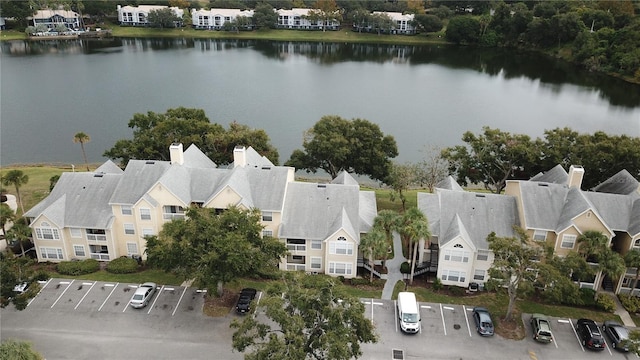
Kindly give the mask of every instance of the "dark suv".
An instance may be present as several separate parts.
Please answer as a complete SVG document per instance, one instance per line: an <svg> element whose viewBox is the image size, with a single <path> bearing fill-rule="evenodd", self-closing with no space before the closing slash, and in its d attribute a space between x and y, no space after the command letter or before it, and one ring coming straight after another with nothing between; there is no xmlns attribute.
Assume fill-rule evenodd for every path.
<svg viewBox="0 0 640 360"><path fill-rule="evenodd" d="M248 313L251 309L251 303L255 297L257 292L256 289L250 288L244 288L241 292L238 301L236 305L236 312L241 314Z"/></svg>
<svg viewBox="0 0 640 360"><path fill-rule="evenodd" d="M604 350L606 346L605 340L604 339L597 324L593 320L587 319L578 319L576 327L576 331L580 339L583 346L589 349L596 350Z"/></svg>

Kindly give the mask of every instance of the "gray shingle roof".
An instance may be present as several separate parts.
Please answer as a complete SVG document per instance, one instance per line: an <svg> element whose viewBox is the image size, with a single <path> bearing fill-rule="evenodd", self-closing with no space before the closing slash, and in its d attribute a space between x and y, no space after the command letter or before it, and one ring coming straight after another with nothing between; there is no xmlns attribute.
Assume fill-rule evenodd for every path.
<svg viewBox="0 0 640 360"><path fill-rule="evenodd" d="M188 149L184 151L184 165L193 168L215 168L218 166L210 159L195 145L191 144Z"/></svg>
<svg viewBox="0 0 640 360"><path fill-rule="evenodd" d="M119 167L112 161L108 160L104 163L94 171L95 173L116 174L122 174L124 171Z"/></svg>
<svg viewBox="0 0 640 360"><path fill-rule="evenodd" d="M331 183L335 184L354 185L359 185L357 181L346 171L341 171L336 178L331 181Z"/></svg>
<svg viewBox="0 0 640 360"><path fill-rule="evenodd" d="M113 217L109 199L123 175L115 174L76 173L63 173L50 195L26 213L27 217L36 217L42 214L46 216L60 227L75 227L105 229L111 221Z"/></svg>
<svg viewBox="0 0 640 360"><path fill-rule="evenodd" d="M525 222L528 228L532 228L550 231L556 230L564 205L566 196L569 190L568 186L539 182L521 181L519 182Z"/></svg>
<svg viewBox="0 0 640 360"><path fill-rule="evenodd" d="M505 237L515 236L513 225L519 225L516 201L515 197L506 195L487 194L443 189L436 189L435 194L419 194L418 201L418 207L426 216L429 221L432 234L438 237L440 245L444 245L456 236L461 235L469 238L471 243L478 249L488 249L486 238L491 232L495 232L498 236Z"/></svg>
<svg viewBox="0 0 640 360"><path fill-rule="evenodd" d="M450 175L438 182L435 187L438 188L452 190L460 191L464 191L464 190L451 175Z"/></svg>
<svg viewBox="0 0 640 360"><path fill-rule="evenodd" d="M633 206L634 198L630 196L615 194L592 192L584 192L584 194L594 206L599 214L608 226L610 228L615 231L626 231L629 229L633 216L640 217L640 212L633 214Z"/></svg>
<svg viewBox="0 0 640 360"><path fill-rule="evenodd" d="M164 174L171 165L169 161L158 161L130 160L125 170L121 180L113 194L110 201L111 204L135 204Z"/></svg>
<svg viewBox="0 0 640 360"><path fill-rule="evenodd" d="M567 184L568 178L568 174L560 164L558 164L553 168L543 173L539 173L531 178L530 181L543 182L558 184L562 185Z"/></svg>
<svg viewBox="0 0 640 360"><path fill-rule="evenodd" d="M623 169L605 181L594 188L594 191L599 192L619 194L623 194L625 195L630 194L639 190L640 184L628 171Z"/></svg>

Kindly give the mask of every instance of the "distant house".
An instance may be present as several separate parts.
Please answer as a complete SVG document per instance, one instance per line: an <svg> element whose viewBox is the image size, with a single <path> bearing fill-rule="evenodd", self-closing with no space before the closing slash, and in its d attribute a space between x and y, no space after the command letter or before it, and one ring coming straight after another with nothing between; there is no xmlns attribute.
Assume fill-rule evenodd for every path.
<svg viewBox="0 0 640 360"><path fill-rule="evenodd" d="M33 16L27 19L32 20L34 28L41 24L47 27L47 29L55 29L57 25L62 25L71 30L80 29L80 17L78 13L66 10L54 10L46 9L44 10L38 10Z"/></svg>
<svg viewBox="0 0 640 360"><path fill-rule="evenodd" d="M192 23L194 28L197 29L218 30L222 29L225 23L232 23L240 16L248 18L253 18L253 10L225 9L213 9L207 10L203 9L197 10L193 8L191 13L192 17ZM248 30L253 28L252 23L244 28Z"/></svg>
<svg viewBox="0 0 640 360"><path fill-rule="evenodd" d="M221 211L231 206L237 206L243 209L259 209L262 214L263 235L279 238L289 248L289 255L282 259L280 268L284 270L298 270L327 273L334 276L355 277L357 270L358 247L361 234L369 229L377 212L374 192L360 191L356 181L348 173L342 173L331 184L302 183L294 181L294 168L274 165L251 148L237 147L234 151L234 161L229 168L220 168L192 144L185 152L181 143L170 146L170 161L144 160L131 160L123 171L109 160L94 172L63 173L50 195L24 214L30 221L39 261L57 262L76 258L109 261L118 257L136 255L145 258L146 242L144 236L158 234L166 222L184 217L186 208L193 205L211 208Z"/></svg>
<svg viewBox="0 0 640 360"><path fill-rule="evenodd" d="M418 193L418 206L425 214L430 222L432 237L423 243L420 261L437 262L437 274L444 284L466 286L469 281L482 283L487 280L486 271L491 264L492 256L485 238L491 231L502 237L515 236L511 227L516 225L524 229L532 240L552 247L558 256L564 256L579 249L577 238L586 231L597 231L609 238L608 245L623 256L631 249L640 249L640 183L624 169L591 191L580 190L585 170L579 166L571 166L568 173L559 165L547 172L539 174L527 181L519 180L508 180L504 195L472 193L464 191L450 178L440 183L433 194ZM597 290L604 287L619 293L632 292L630 287L636 268L630 269L618 279L607 279L599 272L593 279L581 279L580 286ZM594 259L588 259L593 267L597 266ZM640 283L634 293L639 292Z"/></svg>
<svg viewBox="0 0 640 360"><path fill-rule="evenodd" d="M380 29L380 33L401 34L411 35L416 34L416 29L413 22L415 15L413 14L405 14L398 12L391 12L373 11L371 15L386 15L393 23L393 28L388 31L385 29ZM353 23L353 31L366 32L371 32L378 31L375 24L368 22L370 23Z"/></svg>
<svg viewBox="0 0 640 360"><path fill-rule="evenodd" d="M170 9L181 20L173 24L178 27L182 26L182 18L185 11L177 7L160 6L152 5L126 6L117 5L118 19L121 26L149 26L149 22L148 17L150 12L155 10Z"/></svg>
<svg viewBox="0 0 640 360"><path fill-rule="evenodd" d="M6 26L5 18L4 17L0 17L0 30L5 30Z"/></svg>
<svg viewBox="0 0 640 360"><path fill-rule="evenodd" d="M314 20L310 16L314 9L298 8L294 8L289 10L285 9L278 9L277 11L278 17L277 28L286 29L309 30L338 30L340 26L340 22L336 19L326 21L320 20Z"/></svg>

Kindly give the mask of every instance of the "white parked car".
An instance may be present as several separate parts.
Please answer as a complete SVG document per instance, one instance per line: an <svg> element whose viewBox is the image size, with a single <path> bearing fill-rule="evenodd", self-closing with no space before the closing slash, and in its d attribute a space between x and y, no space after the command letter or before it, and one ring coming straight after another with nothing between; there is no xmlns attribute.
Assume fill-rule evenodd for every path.
<svg viewBox="0 0 640 360"><path fill-rule="evenodd" d="M140 285L136 290L129 304L134 308L143 308L148 305L149 301L153 296L156 291L157 286L156 283L151 282L147 282Z"/></svg>

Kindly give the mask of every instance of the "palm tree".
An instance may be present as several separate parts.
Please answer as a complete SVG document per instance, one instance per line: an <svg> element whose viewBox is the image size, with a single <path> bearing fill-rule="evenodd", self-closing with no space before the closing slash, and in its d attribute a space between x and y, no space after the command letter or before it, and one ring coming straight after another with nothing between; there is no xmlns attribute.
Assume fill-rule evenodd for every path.
<svg viewBox="0 0 640 360"><path fill-rule="evenodd" d="M606 248L605 250L601 252L598 256L598 268L600 271L611 279L617 278L621 275L626 271L626 267L625 262L621 255L610 248Z"/></svg>
<svg viewBox="0 0 640 360"><path fill-rule="evenodd" d="M608 238L604 235L597 231L590 230L585 232L576 239L579 245L579 252L587 259L593 256L597 256L596 257L607 249Z"/></svg>
<svg viewBox="0 0 640 360"><path fill-rule="evenodd" d="M83 155L84 160L86 165L87 171L90 171L86 154L84 147L84 144L90 142L91 138L89 135L83 132L79 132L75 134L73 139L74 143L80 143Z"/></svg>
<svg viewBox="0 0 640 360"><path fill-rule="evenodd" d="M397 223L398 213L392 210L381 210L378 214L374 221L373 227L381 230L384 232L386 239L386 244L392 248L393 248L393 232L395 228ZM388 254L389 253L385 253L383 259L386 267L386 262Z"/></svg>
<svg viewBox="0 0 640 360"><path fill-rule="evenodd" d="M7 204L3 203L1 204L0 205L0 224L2 229L2 233L5 237L5 239L7 243L7 248L9 245L9 240L7 236L7 232L5 227L7 223L12 222L15 220L15 213Z"/></svg>
<svg viewBox="0 0 640 360"><path fill-rule="evenodd" d="M5 174L2 178L2 184L6 186L13 185L15 186L17 199L20 205L23 214L25 213L23 203L21 198L19 189L23 185L27 184L30 178L20 170L11 170Z"/></svg>
<svg viewBox="0 0 640 360"><path fill-rule="evenodd" d="M366 249L366 253L368 253L369 262L372 270L373 270L375 260L383 256L387 253L387 241L385 233L380 229L374 227L367 233L361 238L360 246ZM370 282L374 281L373 280L373 271L370 271Z"/></svg>
<svg viewBox="0 0 640 360"><path fill-rule="evenodd" d="M625 255L624 261L625 259L626 266L631 267L636 269L636 274L631 287L631 292L632 296L640 277L640 249L633 249Z"/></svg>
<svg viewBox="0 0 640 360"><path fill-rule="evenodd" d="M24 256L25 252L23 242L29 240L32 234L31 229L24 221L16 221L12 228L8 232L7 237L18 240L21 250L21 256Z"/></svg>
<svg viewBox="0 0 640 360"><path fill-rule="evenodd" d="M401 216L399 220L397 229L400 235L409 246L409 252L411 263L410 284L412 284L418 250L419 239L429 239L431 235L426 217L418 208L411 208Z"/></svg>

